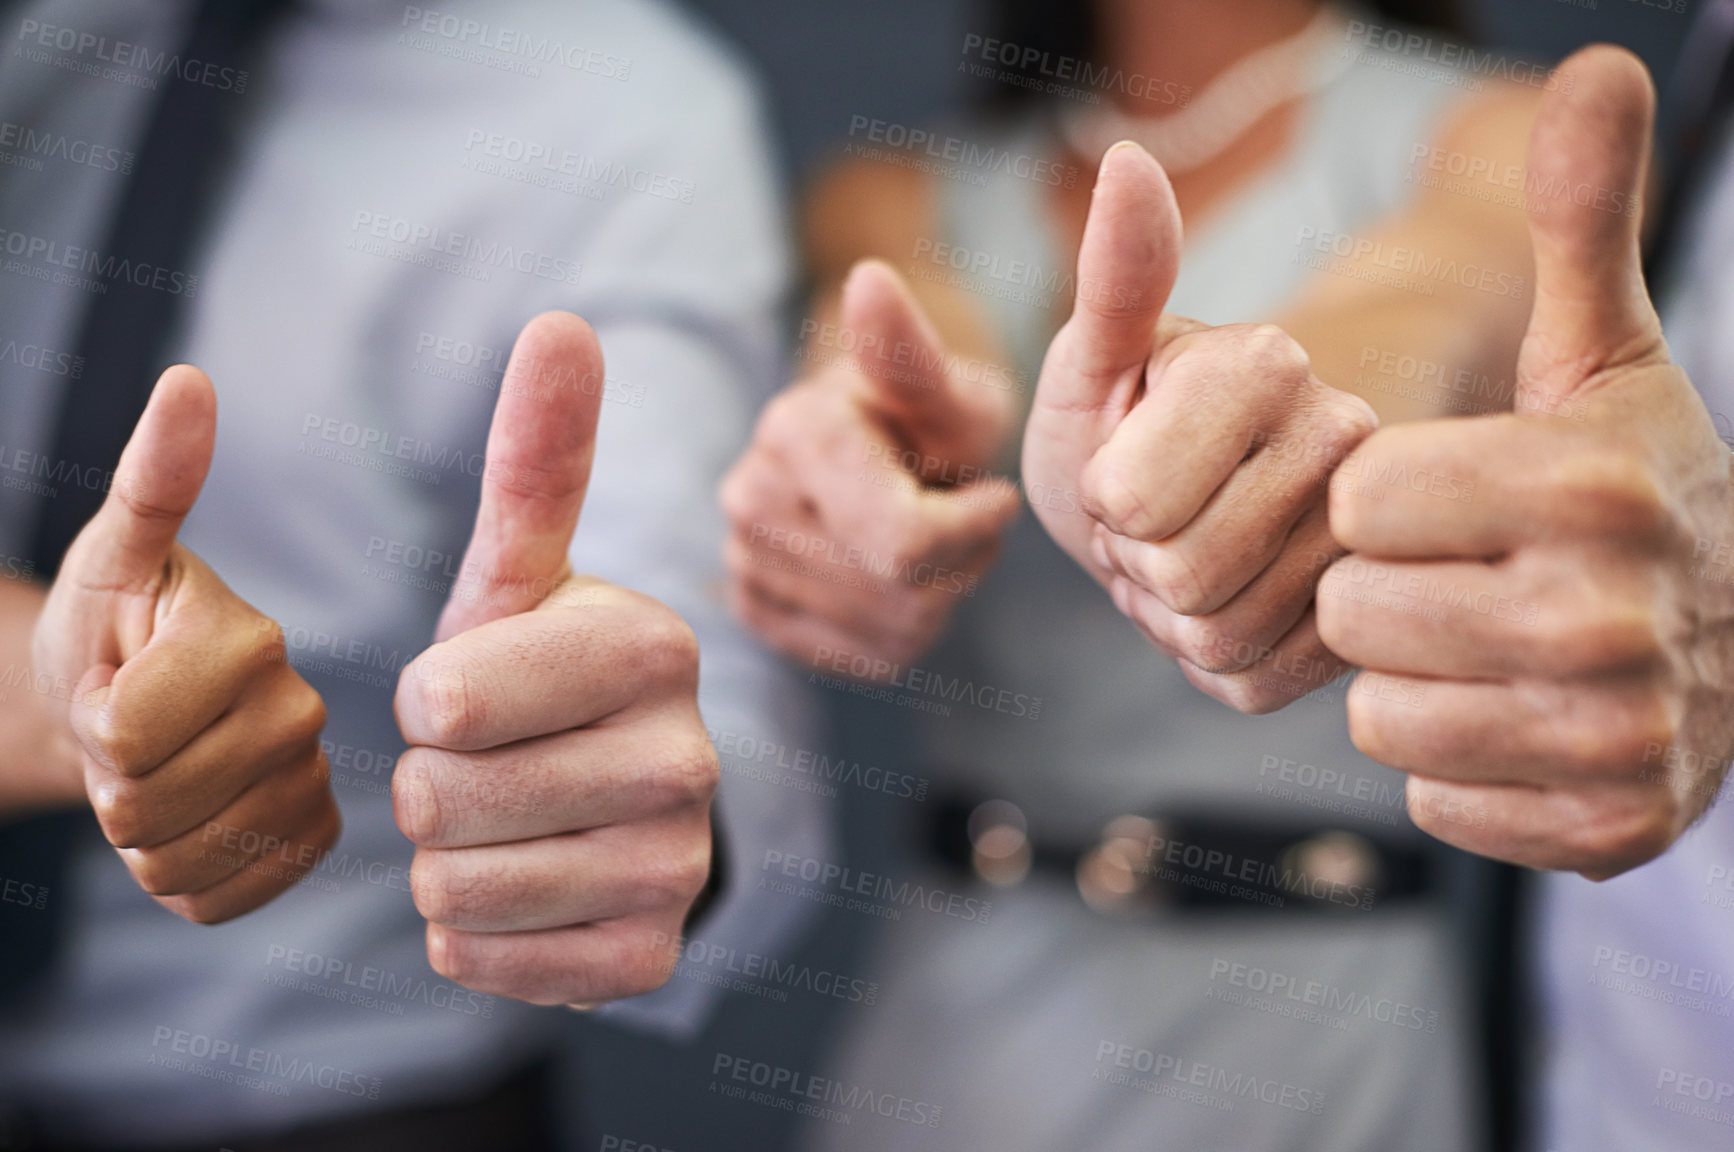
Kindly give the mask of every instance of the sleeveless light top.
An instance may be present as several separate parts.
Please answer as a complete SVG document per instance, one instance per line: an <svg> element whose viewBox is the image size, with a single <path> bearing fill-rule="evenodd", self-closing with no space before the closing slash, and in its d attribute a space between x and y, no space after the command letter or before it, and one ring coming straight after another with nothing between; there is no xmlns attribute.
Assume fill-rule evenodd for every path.
<svg viewBox="0 0 1734 1152"><path fill-rule="evenodd" d="M1089 838L1116 814L1174 810L1364 826L1391 835L1416 835L1404 814L1401 777L1360 756L1347 738L1343 684L1324 690L1270 717L1245 717L1204 696L1115 609L1106 594L1052 543L1027 508L1009 531L1004 554L921 668L971 682L973 703L952 704L950 715L918 715L917 760L937 781L980 796L1004 797L1023 807L1038 838ZM1169 311L1216 324L1269 319L1281 310L1314 271L1301 262L1304 230L1354 232L1396 210L1415 190L1413 156L1432 141L1446 106L1478 82L1472 77L1344 42L1326 50L1317 64L1331 78L1311 98L1289 153L1189 232ZM948 243L991 261L970 282L1025 385L1027 405L1055 324L1052 295L1071 296L1074 269L1064 268L1045 204L1044 184L998 174L982 183L939 178L941 227ZM987 141L1018 156L1053 157L1059 150L1047 125L1026 122ZM1038 717L981 704L1001 690L1041 701ZM957 282L956 255L937 271Z"/></svg>

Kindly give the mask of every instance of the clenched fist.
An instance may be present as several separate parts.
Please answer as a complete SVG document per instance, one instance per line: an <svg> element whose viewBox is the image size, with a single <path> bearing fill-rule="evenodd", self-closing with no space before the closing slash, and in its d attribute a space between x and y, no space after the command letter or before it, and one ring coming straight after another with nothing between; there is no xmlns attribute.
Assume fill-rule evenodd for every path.
<svg viewBox="0 0 1734 1152"><path fill-rule="evenodd" d="M35 629L33 659L41 672L77 684L64 710L81 752L86 791L100 826L145 891L170 910L196 922L216 923L258 908L298 880L337 839L341 825L318 740L325 718L323 702L286 662L281 629L232 593L208 567L175 539L208 473L214 446L216 401L210 382L194 368L177 366L161 377L121 459L104 505L70 547ZM260 865L259 858L284 843L302 850Z"/></svg>
<svg viewBox="0 0 1734 1152"><path fill-rule="evenodd" d="M1023 474L1031 489L1079 493L1076 501L1039 501L1035 510L1053 539L1107 589L1118 607L1206 693L1245 712L1270 712L1330 682L1343 667L1319 640L1311 603L1318 576L1339 554L1327 522L1328 479L1336 465L1378 425L1372 409L1357 396L1328 387L1311 374L1307 355L1294 340L1272 325L1209 326L1163 313L1180 265L1181 225L1172 190L1158 163L1134 144L1112 148L1103 161L1079 255L1075 312L1050 346L1024 442Z"/></svg>
<svg viewBox="0 0 1734 1152"><path fill-rule="evenodd" d="M572 573L566 557L589 482L604 365L594 333L573 315L548 313L530 322L514 346L489 434L480 508L469 547L433 644L403 671L395 696L396 717L409 748L394 773L393 796L398 826L417 846L410 880L416 905L428 922L426 947L434 970L472 989L542 1004L588 1003L651 992L673 973L668 947L710 875L709 808L719 769L697 708L698 654L691 630L668 608L639 594Z"/></svg>
<svg viewBox="0 0 1734 1152"><path fill-rule="evenodd" d="M1379 432L1360 446L1333 487L1330 524L1353 555L1335 565L1319 586L1321 633L1335 652L1370 669L1417 679L1425 692L1404 701L1351 692L1348 717L1355 742L1369 756L1409 773L1409 809L1418 826L1462 848L1521 864L1607 877L1647 861L1668 847L1710 804L1734 748L1734 582L1730 456L1684 373L1672 364L1641 273L1637 211L1647 164L1653 97L1641 64L1622 50L1589 48L1561 66L1572 81L1547 94L1530 143L1529 187L1569 191L1530 205L1539 290L1518 365L1516 414L1404 425ZM1447 491L1473 492L1470 500L1440 498Z"/></svg>
<svg viewBox="0 0 1734 1152"><path fill-rule="evenodd" d="M1014 486L988 474L988 466L1012 429L1009 397L992 383L967 379L894 271L880 262L858 264L844 285L839 325L818 328L819 345L850 353L791 386L767 406L751 445L721 486L721 504L733 527L725 552L735 613L774 648L807 663L820 648L866 656L887 666L914 659L927 649L997 555L1003 529L1019 507Z"/></svg>

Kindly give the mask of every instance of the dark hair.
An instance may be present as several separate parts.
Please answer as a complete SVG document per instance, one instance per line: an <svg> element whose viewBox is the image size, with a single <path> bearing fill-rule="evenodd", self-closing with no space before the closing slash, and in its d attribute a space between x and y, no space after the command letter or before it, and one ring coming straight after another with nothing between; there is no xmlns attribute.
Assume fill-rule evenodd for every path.
<svg viewBox="0 0 1734 1152"><path fill-rule="evenodd" d="M1090 0L988 0L988 34L1003 41L1045 51L1053 55L1089 60L1099 56L1093 6ZM1456 39L1468 41L1473 37L1460 0L1372 0L1370 7L1384 19L1436 29ZM989 107L1003 108L1020 103L1031 95L1030 90L1009 84L992 84L982 95Z"/></svg>

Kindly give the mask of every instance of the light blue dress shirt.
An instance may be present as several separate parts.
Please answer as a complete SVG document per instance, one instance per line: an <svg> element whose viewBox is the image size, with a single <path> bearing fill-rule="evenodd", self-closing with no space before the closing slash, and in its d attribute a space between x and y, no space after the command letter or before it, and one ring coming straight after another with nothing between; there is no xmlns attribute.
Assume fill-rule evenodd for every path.
<svg viewBox="0 0 1734 1152"><path fill-rule="evenodd" d="M1536 1148L1548 1152L1687 1152L1734 1147L1734 812L1724 800L1658 860L1599 885L1574 875L1549 875L1543 887L1538 951L1545 1033L1542 1118ZM1734 442L1734 183L1734 163L1724 161L1681 248L1685 254L1664 308L1664 325L1673 356L1689 373L1725 440ZM1702 748L1652 749L1643 768L1702 789L1710 786L1725 764L1706 763ZM1734 580L1721 540L1708 548L1701 574L1708 579Z"/></svg>
<svg viewBox="0 0 1734 1152"><path fill-rule="evenodd" d="M0 1094L47 1107L60 1133L86 1140L175 1144L478 1093L546 1045L562 1014L455 989L430 970L406 880L412 851L392 820L388 779L401 744L390 710L397 671L427 644L473 519L486 432L510 341L527 318L552 307L580 312L597 328L608 363L594 478L572 552L574 566L664 600L695 628L703 649L701 704L709 727L812 748L805 690L732 624L722 603L716 482L746 441L753 411L779 377L778 334L788 270L784 229L755 96L738 66L681 16L651 0L409 4L319 0L289 16L249 84L246 138L212 222L175 354L205 368L219 390L219 440L210 480L181 538L241 595L285 625L293 661L329 704L326 738L346 831L330 859L269 907L216 929L183 923L144 895L106 844L84 845L68 892L74 929L54 987L22 1017L0 1021ZM115 44L172 45L191 5L177 0L39 0L20 9L0 59L0 119L126 152L137 147L150 72ZM702 929L708 943L766 954L786 942L805 905L751 884L767 849L825 859L827 827L818 796L784 781L725 776L720 804L732 878ZM49 152L39 168L0 157L0 230L98 245L121 182L111 173ZM51 412L70 375L0 351L0 551L28 540L31 500L9 461L52 444ZM66 350L87 295L0 259L0 339ZM625 1021L678 1034L698 1027L712 989L679 976L662 992L610 1009ZM107 47L62 49L45 26L87 32Z"/></svg>

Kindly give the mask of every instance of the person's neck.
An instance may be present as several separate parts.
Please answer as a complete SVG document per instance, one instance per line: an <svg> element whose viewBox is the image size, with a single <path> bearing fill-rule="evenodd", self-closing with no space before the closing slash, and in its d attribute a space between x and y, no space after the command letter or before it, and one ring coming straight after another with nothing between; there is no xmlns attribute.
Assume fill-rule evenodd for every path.
<svg viewBox="0 0 1734 1152"><path fill-rule="evenodd" d="M1106 66L1189 89L1194 96L1231 65L1252 52L1302 31L1323 5L1324 0L1101 0L1098 6L1099 55ZM1147 102L1121 96L1126 112L1148 114L1153 110Z"/></svg>

